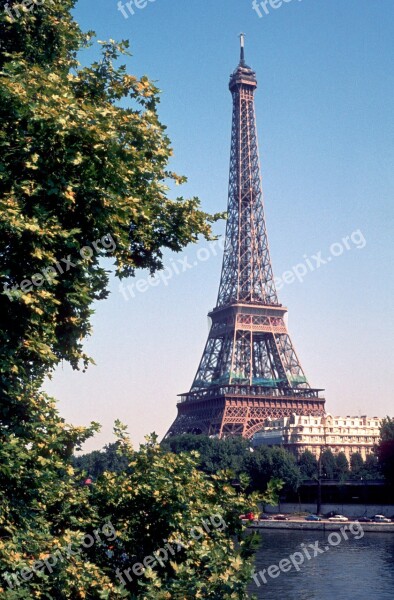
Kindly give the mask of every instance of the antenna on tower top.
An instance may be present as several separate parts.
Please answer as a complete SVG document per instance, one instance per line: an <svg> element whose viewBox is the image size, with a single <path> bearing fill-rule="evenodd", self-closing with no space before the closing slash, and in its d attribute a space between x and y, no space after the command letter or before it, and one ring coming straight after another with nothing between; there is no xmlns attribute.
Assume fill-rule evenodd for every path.
<svg viewBox="0 0 394 600"><path fill-rule="evenodd" d="M240 52L240 64L244 65L245 63L245 54L244 50L245 46L245 34L243 33L241 33L239 37L240 37L240 47L241 45Z"/></svg>

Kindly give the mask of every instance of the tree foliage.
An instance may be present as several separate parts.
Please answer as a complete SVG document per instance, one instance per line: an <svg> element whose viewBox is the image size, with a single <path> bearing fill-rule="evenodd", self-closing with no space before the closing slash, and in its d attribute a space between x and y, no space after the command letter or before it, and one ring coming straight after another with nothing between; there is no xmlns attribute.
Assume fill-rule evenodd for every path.
<svg viewBox="0 0 394 600"><path fill-rule="evenodd" d="M100 60L81 68L76 57L92 37L81 32L71 13L75 0L51 0L31 3L0 0L0 232L3 240L0 252L0 340L3 350L0 361L0 594L5 600L42 599L191 598L245 598L254 540L242 536L239 514L247 502L222 475L207 475L197 468L197 456L168 454L152 438L138 451L133 450L121 425L117 425L119 463L126 466L118 473L107 471L91 486L83 484L72 463L72 454L98 427L95 423L89 428L71 427L59 416L54 401L41 392L42 381L62 359L76 368L89 362L82 345L89 332L92 303L108 296L108 273L101 260L109 255L119 278L133 275L137 268L148 268L152 274L162 267L163 249L178 251L201 235L211 237L210 224L217 218L200 211L198 199L168 198L168 187L185 180L168 170L171 146L157 115L158 90L146 77L136 78L116 63L119 55L126 53L127 43L103 42ZM144 558L144 554L162 547L164 538L182 547L170 561L145 568L136 582L118 580L116 569ZM190 538L190 528L218 514L226 527L213 529L198 542ZM116 541L96 537L97 533L110 520L116 532ZM85 536L96 536L92 547L80 546ZM67 549L67 554L53 564L58 549Z"/></svg>
<svg viewBox="0 0 394 600"><path fill-rule="evenodd" d="M317 479L319 474L318 462L315 456L309 450L305 450L299 458L298 463L302 477L305 479Z"/></svg>
<svg viewBox="0 0 394 600"><path fill-rule="evenodd" d="M163 248L178 251L201 235L211 237L210 222L216 219L201 211L198 199L168 198L168 185L182 183L185 179L171 172L167 165L173 150L157 115L158 90L146 77L138 78L127 73L125 66L116 66L119 55L127 53L128 43L102 42L101 58L89 66L81 67L75 55L89 43L92 34L83 35L70 12L75 0L51 0L28 10L17 2L7 2L10 7L19 7L19 18L13 18L2 11L0 17L0 227L2 242L0 253L0 312L1 316L0 343L9 349L1 357L0 372L3 376L2 395L8 402L28 378L42 377L61 360L69 361L75 369L82 360L86 366L89 360L83 351L82 342L90 332L91 303L108 296L108 273L102 264L102 257L111 256L117 277L133 275L136 268L147 268L152 273L161 268Z"/></svg>
<svg viewBox="0 0 394 600"><path fill-rule="evenodd" d="M336 462L335 457L331 449L327 448L322 452L320 460L321 464L321 473L325 478L330 479L334 479L336 472Z"/></svg>
<svg viewBox="0 0 394 600"><path fill-rule="evenodd" d="M169 598L241 598L247 599L245 590L252 571L251 559L256 543L255 536L244 536L239 516L247 506L257 510L257 496L244 497L229 484L225 473L209 476L196 468L197 457L189 453L177 455L164 451L152 436L139 451L134 451L122 426L117 424L119 458L128 465L120 472L104 472L92 486L80 485L79 478L62 455L65 443L62 422L53 414L51 418L52 447L45 435L41 435L42 443L33 451L15 443L12 453L14 471L5 474L13 486L9 493L14 502L7 502L3 492L0 544L1 579L0 584L1 597L10 600L21 598L91 599L142 598L159 600ZM156 555L167 543L172 548L162 560L144 567L144 558ZM98 540L97 535L108 522L115 534L110 540L103 536ZM67 547L73 553L55 561L56 552ZM87 535L96 540L93 545L86 546L82 543ZM4 447L8 461L12 454ZM137 577L134 567L140 565Z"/></svg>
<svg viewBox="0 0 394 600"><path fill-rule="evenodd" d="M351 454L350 461L351 476L356 479L362 476L362 474L364 466L364 461L360 453L356 452Z"/></svg>
<svg viewBox="0 0 394 600"><path fill-rule="evenodd" d="M387 417L383 421L381 426L379 443L377 449L377 454L381 470L386 480L390 485L394 486L394 418Z"/></svg>
<svg viewBox="0 0 394 600"><path fill-rule="evenodd" d="M120 472L105 473L92 488L93 504L99 508L100 520L105 520L108 512L117 524L119 539L109 563L107 557L103 557L102 568L115 572L142 560L147 556L151 556L168 541L176 547L175 556L168 553L170 559L158 569L147 568L142 576L129 581L125 575L126 589L132 597L155 598L247 598L245 588L250 578L252 550L255 542L253 538L242 537L239 515L244 511L246 499L230 485L224 472L209 476L195 468L198 460L197 453L183 453L176 455L162 449L152 437L138 453L133 451L127 439L123 436L120 453L128 458L128 468ZM250 496L246 502L256 509L257 496Z"/></svg>
<svg viewBox="0 0 394 600"><path fill-rule="evenodd" d="M379 462L378 457L374 454L369 454L366 458L362 475L366 479L372 479L370 480L382 479L382 471Z"/></svg>
<svg viewBox="0 0 394 600"><path fill-rule="evenodd" d="M275 448L265 447L251 448L249 441L239 437L230 437L221 440L202 435L187 434L166 439L162 443L163 449L177 454L194 452L198 454L197 462L198 468L208 474L215 474L221 471L227 471L229 479L233 479L236 485L244 474L248 481L247 490L264 492L268 489L270 480L279 480L283 482L284 490L297 490L302 480L301 473L294 456L283 448ZM102 474L104 465L112 465L112 447L108 447L102 452L93 452L78 457L75 464L87 474ZM116 464L109 469L117 471Z"/></svg>
<svg viewBox="0 0 394 600"><path fill-rule="evenodd" d="M334 474L336 479L343 481L347 479L349 475L349 463L346 456L344 452L339 452L335 457L335 467Z"/></svg>
<svg viewBox="0 0 394 600"><path fill-rule="evenodd" d="M215 473L221 470L231 470L237 478L245 469L245 459L250 453L250 445L248 441L240 437L232 437L220 440L216 438L210 438L207 436L188 434L190 435L177 436L167 439L162 443L164 447L175 453L195 451L199 452L199 465L201 469L207 473Z"/></svg>
<svg viewBox="0 0 394 600"><path fill-rule="evenodd" d="M375 453L368 454L364 462L360 453L353 453L350 458L350 471L349 478L355 480L382 480L382 474L378 463L378 459Z"/></svg>
<svg viewBox="0 0 394 600"><path fill-rule="evenodd" d="M301 477L294 456L282 448L272 448L263 446L255 448L250 448L250 442L240 437L232 437L221 440L200 435L183 435L167 439L163 443L164 447L176 453L193 450L199 451L199 467L207 473L213 473L223 469L229 469L235 478L239 478L242 473L246 474L250 480L249 489L262 492L268 489L268 485L271 479L283 481L284 489L296 490L301 482Z"/></svg>
<svg viewBox="0 0 394 600"><path fill-rule="evenodd" d="M119 442L116 442L106 445L102 451L93 451L73 458L73 466L85 475L96 479L105 472L119 472L124 471L127 466L127 461L123 455L119 451Z"/></svg>

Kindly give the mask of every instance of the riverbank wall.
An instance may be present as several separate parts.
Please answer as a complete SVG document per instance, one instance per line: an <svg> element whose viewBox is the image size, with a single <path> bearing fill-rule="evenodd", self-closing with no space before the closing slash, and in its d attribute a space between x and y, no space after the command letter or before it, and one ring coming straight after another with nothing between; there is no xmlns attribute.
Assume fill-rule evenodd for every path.
<svg viewBox="0 0 394 600"><path fill-rule="evenodd" d="M287 521L260 521L257 523L250 524L249 528L255 530L273 529L282 530L309 530L325 532L337 531L356 522L355 521L341 522L332 522L326 521L314 522L295 520L291 520ZM369 533L389 533L394 534L394 523L357 523L357 526L361 526L364 532Z"/></svg>
<svg viewBox="0 0 394 600"><path fill-rule="evenodd" d="M394 504L389 504L381 505L375 504L371 505L357 504L346 504L337 503L333 504L322 504L320 512L322 514L326 514L333 511L336 514L341 514L347 517L359 517L364 516L372 518L374 516L378 514L390 518L394 515ZM316 503L282 503L278 506L266 506L265 511L270 514L270 513L275 514L280 513L284 514L305 513L316 513Z"/></svg>

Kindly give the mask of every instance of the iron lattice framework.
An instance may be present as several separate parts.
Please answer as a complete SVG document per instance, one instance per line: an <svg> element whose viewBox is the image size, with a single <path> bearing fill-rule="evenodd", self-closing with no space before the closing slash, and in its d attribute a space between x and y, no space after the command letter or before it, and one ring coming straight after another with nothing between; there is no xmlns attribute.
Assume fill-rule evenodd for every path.
<svg viewBox="0 0 394 600"><path fill-rule="evenodd" d="M188 433L202 433L210 435L242 435L249 438L263 426L267 419L279 418L294 413L308 415L324 415L324 399L319 397L319 390L310 387L293 346L284 319L287 309L279 303L274 281L265 222L254 103L254 94L257 87L256 74L245 64L243 35L241 38L241 61L229 80L233 103L228 208L228 215L222 272L216 308L209 315L212 322L206 346L190 392L182 396L178 408L178 416L166 436Z"/></svg>

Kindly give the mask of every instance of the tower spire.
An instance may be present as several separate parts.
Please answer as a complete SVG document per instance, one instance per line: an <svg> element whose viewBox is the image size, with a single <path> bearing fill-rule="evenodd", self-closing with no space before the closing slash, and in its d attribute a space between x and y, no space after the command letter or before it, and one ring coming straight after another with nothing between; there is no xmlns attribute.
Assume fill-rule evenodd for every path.
<svg viewBox="0 0 394 600"><path fill-rule="evenodd" d="M240 63L243 67L245 64L245 34L243 33L241 33L239 37L240 37Z"/></svg>

